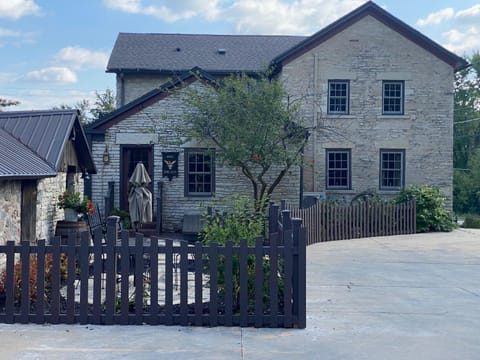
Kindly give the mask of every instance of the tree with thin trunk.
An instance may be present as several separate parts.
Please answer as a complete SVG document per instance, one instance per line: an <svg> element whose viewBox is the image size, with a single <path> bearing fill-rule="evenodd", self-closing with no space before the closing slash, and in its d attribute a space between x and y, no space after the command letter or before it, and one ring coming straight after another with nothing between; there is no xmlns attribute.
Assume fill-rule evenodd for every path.
<svg viewBox="0 0 480 360"><path fill-rule="evenodd" d="M215 149L216 160L221 164L239 168L251 184L257 212L264 211L273 192L293 167L302 164L302 151L308 140L310 130L303 125L300 109L300 101L291 101L280 78L271 78L267 71L254 78L243 74L226 77L213 86L195 87L186 92L186 102L190 107L184 114L185 121L177 130L184 142L194 138L206 147Z"/></svg>

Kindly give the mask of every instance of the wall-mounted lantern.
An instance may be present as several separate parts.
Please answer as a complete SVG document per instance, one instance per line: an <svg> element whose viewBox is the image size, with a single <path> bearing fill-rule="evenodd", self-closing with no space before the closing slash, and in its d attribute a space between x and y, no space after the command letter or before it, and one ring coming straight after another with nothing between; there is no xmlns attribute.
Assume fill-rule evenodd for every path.
<svg viewBox="0 0 480 360"><path fill-rule="evenodd" d="M103 163L104 165L108 165L110 162L110 156L108 148L108 145L105 145L105 151L104 149L102 160L103 158Z"/></svg>

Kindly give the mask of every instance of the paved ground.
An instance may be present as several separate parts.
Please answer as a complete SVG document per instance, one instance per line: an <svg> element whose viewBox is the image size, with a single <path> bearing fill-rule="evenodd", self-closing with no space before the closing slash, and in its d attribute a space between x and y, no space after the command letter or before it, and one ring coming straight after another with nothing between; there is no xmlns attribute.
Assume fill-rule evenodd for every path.
<svg viewBox="0 0 480 360"><path fill-rule="evenodd" d="M0 358L5 359L105 359L118 358L141 359L388 359L480 359L480 232L471 230L458 230L451 233L442 233L362 239L327 243L310 246L307 251L307 330L217 328L197 328L134 326L0 325Z"/></svg>

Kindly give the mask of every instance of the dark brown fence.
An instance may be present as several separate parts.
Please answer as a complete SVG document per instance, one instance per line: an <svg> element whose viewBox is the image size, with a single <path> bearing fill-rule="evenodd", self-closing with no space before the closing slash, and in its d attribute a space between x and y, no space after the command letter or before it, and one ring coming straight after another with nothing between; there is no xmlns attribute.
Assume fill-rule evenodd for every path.
<svg viewBox="0 0 480 360"><path fill-rule="evenodd" d="M311 207L303 209L291 207L282 202L282 206L291 210L292 216L302 218L306 232L307 245L327 241L379 236L385 236L405 234L411 234L416 232L416 205L414 199L408 202L400 204L391 204L383 202L363 202L352 205L341 205L324 202L319 202Z"/></svg>
<svg viewBox="0 0 480 360"><path fill-rule="evenodd" d="M52 245L46 245L44 239L33 245L26 241L16 246L12 240L0 248L0 254L6 254L6 268L0 279L0 323L22 323L151 324L210 326L306 327L305 297L305 238L300 219L292 221L286 211L279 217L284 220L277 232L271 234L267 245L259 238L253 247L242 240L238 246L228 241L225 246L212 245L206 246L199 242L192 244L184 241L162 240L155 237L146 240L140 233L133 240L123 231L119 240L116 230L118 217L109 217L105 241L91 241L87 232L81 234L81 244L76 244L74 233L69 234L68 245L61 245L59 236L55 238ZM95 234L95 239L102 239L100 228Z"/></svg>

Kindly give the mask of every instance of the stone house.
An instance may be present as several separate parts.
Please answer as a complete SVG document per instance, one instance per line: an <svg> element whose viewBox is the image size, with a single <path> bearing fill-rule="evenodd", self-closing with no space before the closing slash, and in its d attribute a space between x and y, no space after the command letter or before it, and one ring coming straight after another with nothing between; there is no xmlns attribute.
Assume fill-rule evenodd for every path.
<svg viewBox="0 0 480 360"><path fill-rule="evenodd" d="M94 122L87 131L99 172L87 186L94 200L101 201L108 191L115 193L114 206L126 209L126 188L129 174L138 160L145 163L155 183L163 179L162 162L169 156L177 156L177 176L164 183L163 222L167 230L178 230L184 215L206 201L216 201L232 193L249 193L249 186L235 169L215 167L213 158L198 144L186 144L181 147L171 147L168 140L175 136L172 132L172 124L182 120L185 107L181 94L189 86L208 86L209 82L236 73L255 74L269 66L283 80L288 93L302 100L302 109L306 124L314 128L304 155L306 165L301 169L295 169L281 185L275 196L297 203L309 197L324 197L349 201L354 195L368 189L388 198L409 184L429 184L439 186L450 202L452 194L453 122L453 74L468 65L464 60L437 44L372 2L368 2L310 37L282 36L148 34L119 33L107 67L107 72L115 73L117 81L117 110ZM189 175L195 167L209 165L201 175L200 191L190 186ZM192 75L191 68L201 71L201 80ZM156 184L151 187L155 198Z"/></svg>
<svg viewBox="0 0 480 360"><path fill-rule="evenodd" d="M24 111L0 112L0 243L4 243L8 240L24 240L35 241L39 239L50 239L54 234L57 221L63 219L63 210L56 206L58 197L66 188L83 192L83 176L96 172L85 134L79 120L78 110L49 110L47 111Z"/></svg>

